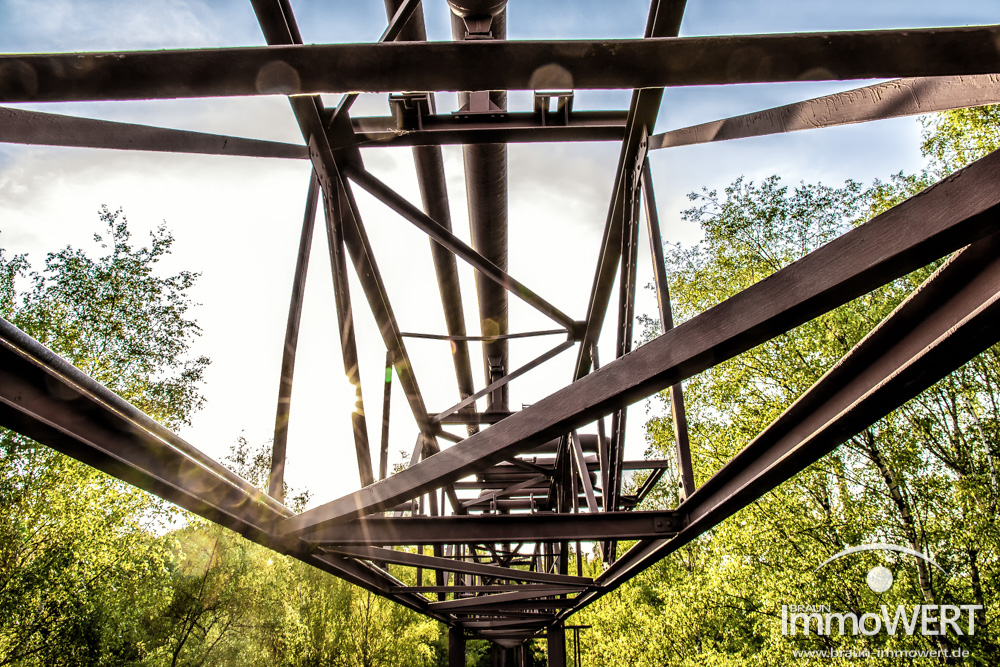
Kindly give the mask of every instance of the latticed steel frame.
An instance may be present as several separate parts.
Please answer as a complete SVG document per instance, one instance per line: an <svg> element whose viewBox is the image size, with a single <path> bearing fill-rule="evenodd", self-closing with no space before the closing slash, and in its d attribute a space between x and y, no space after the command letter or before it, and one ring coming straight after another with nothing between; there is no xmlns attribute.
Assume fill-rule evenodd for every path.
<svg viewBox="0 0 1000 667"><path fill-rule="evenodd" d="M996 74L1000 26L900 31L677 38L684 0L653 0L642 40L507 42L505 3L452 0L454 42L427 43L419 1L385 0L389 25L378 44L303 45L288 0L251 0L268 47L209 50L0 56L0 100L7 102L146 99L286 93L305 143L296 145L0 108L0 142L266 157L310 160L312 170L285 336L269 494L263 494L8 323L0 320L0 423L242 534L448 624L455 656L469 633L510 647L547 633L551 664L564 664L563 621L573 613L754 501L1000 339L1000 155L990 155L675 328L647 153L653 150L1000 102ZM320 204L328 237L345 372L359 386L349 273L356 274L418 428L410 467L387 475L388 383L376 471L363 410L351 415L362 490L296 515L282 504L286 432L309 249ZM692 474L681 382L906 273L951 254L950 260L743 450L699 487ZM588 308L568 315L507 272L507 142L619 141L621 148ZM429 236L447 332L421 335L452 341L457 387L455 406L437 414L427 410L407 353L406 334L399 328L354 196L355 186L365 190ZM893 77L907 78L670 132L652 134L664 86ZM623 459L626 405L669 389L675 427L676 461L628 461ZM507 301L510 293L549 317L565 341L519 369L508 368ZM635 350L631 348L641 207L647 221L663 335ZM574 371L566 387L518 412L508 406L507 383L569 348L576 348ZM411 146L423 205L411 203L365 169L360 148ZM463 144L472 233L471 246L452 233L441 149L442 144ZM628 110L574 111L573 89L633 89ZM677 470L681 503L671 511L634 510L668 467ZM467 335L456 261L475 268L482 336ZM355 118L349 113L358 91L391 93L391 118ZM616 357L600 367L595 349L618 283ZM581 541L598 542L606 567L595 580L569 569ZM533 112L507 112L505 90L535 90ZM481 340L487 387L475 389L468 342ZM432 93L459 90L460 112L436 114ZM623 472L648 471L634 496L623 493ZM416 568L416 585L406 585L389 573L389 564ZM344 93L335 109L323 105L319 93ZM468 436L461 439L441 426L464 423ZM618 540L638 541L619 556ZM597 436L579 433L596 422Z"/></svg>

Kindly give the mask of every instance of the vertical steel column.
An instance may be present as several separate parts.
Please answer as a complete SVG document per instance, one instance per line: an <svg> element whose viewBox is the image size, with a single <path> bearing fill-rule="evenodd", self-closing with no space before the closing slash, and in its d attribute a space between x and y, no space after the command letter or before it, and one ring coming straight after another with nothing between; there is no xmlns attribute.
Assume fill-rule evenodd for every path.
<svg viewBox="0 0 1000 667"><path fill-rule="evenodd" d="M343 227L344 215L351 215L343 191L331 182L329 189L324 187L324 208L326 216L327 235L333 278L337 311L345 373L348 380L355 389L357 404L351 415L359 474L362 486L369 486L374 480L360 380L360 373L348 279Z"/></svg>
<svg viewBox="0 0 1000 667"><path fill-rule="evenodd" d="M466 649L465 644L466 642L464 632L461 627L449 627L448 660L448 667L465 667L466 663Z"/></svg>
<svg viewBox="0 0 1000 667"><path fill-rule="evenodd" d="M478 144L463 146L472 246L503 271L507 271L507 224L508 220L507 197L507 144ZM508 330L508 303L506 290L478 273L475 278L480 309L481 332L486 336L507 334ZM508 342L504 339L483 342L483 357L488 383L495 381L508 370ZM488 24L492 39L506 40L506 8L489 20L488 14L479 24ZM498 403L491 394L486 410L508 411L509 389L505 384L501 389ZM454 40L464 40L467 36L467 21L452 11L452 31ZM487 106L506 110L506 91L489 91ZM469 105L477 93L459 92L459 106Z"/></svg>
<svg viewBox="0 0 1000 667"><path fill-rule="evenodd" d="M284 471L287 443L287 434L294 369L304 296L305 284L314 229L319 191L319 184L316 172L311 171L307 199L295 268L283 350L275 424L268 494L280 503L284 503Z"/></svg>
<svg viewBox="0 0 1000 667"><path fill-rule="evenodd" d="M609 476L610 469L609 456L609 442L606 436L604 418L602 417L597 420L598 440L598 458L600 473L602 493L602 505L604 511L609 511L608 498ZM595 371L599 369L600 365L597 344L593 343L591 352L593 367Z"/></svg>
<svg viewBox="0 0 1000 667"><path fill-rule="evenodd" d="M565 634L564 626L561 622L547 628L547 641L548 667L566 667Z"/></svg>
<svg viewBox="0 0 1000 667"><path fill-rule="evenodd" d="M642 186L653 264L654 276L662 334L674 326L659 222L652 182L650 165L648 159L643 164ZM685 408L681 383L669 387L669 392L673 421L681 497L682 501L690 496L695 489Z"/></svg>
<svg viewBox="0 0 1000 667"><path fill-rule="evenodd" d="M451 220L441 146L413 146L412 151L423 208L429 216L451 231ZM456 260L455 255L430 239L431 251L445 318L446 329L449 336L462 337L467 333ZM468 341L463 340L451 340L453 359L460 398L464 398L475 392ZM418 7L397 37L395 41L426 41L426 34L422 10ZM387 16L392 17L402 4L402 0L385 0ZM466 428L470 435L479 431L478 425L470 424ZM432 94L430 111L434 111ZM474 405L470 412L476 411Z"/></svg>
<svg viewBox="0 0 1000 667"><path fill-rule="evenodd" d="M379 470L379 480L387 478L387 470L389 439L389 433L392 379L393 365L393 355L391 350L387 350L386 354L382 419L382 426L380 447Z"/></svg>
<svg viewBox="0 0 1000 667"><path fill-rule="evenodd" d="M626 217L623 231L619 286L619 298L616 358L622 357L632 349L638 236L639 192L640 184L638 170L630 170L625 182L626 201L625 210ZM611 443L609 455L609 488L604 491L610 497L607 506L613 511L618 510L621 496L622 467L627 408L623 408L612 414ZM610 557L614 558L614 551L612 547Z"/></svg>

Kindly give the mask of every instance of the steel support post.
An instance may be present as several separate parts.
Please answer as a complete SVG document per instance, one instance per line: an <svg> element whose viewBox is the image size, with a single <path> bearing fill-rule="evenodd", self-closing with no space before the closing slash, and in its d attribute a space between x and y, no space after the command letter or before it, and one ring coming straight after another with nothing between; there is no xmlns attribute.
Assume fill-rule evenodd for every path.
<svg viewBox="0 0 1000 667"><path fill-rule="evenodd" d="M328 243L333 279L340 340L346 377L354 389L356 398L356 406L351 415L358 468L362 486L373 484L374 479L361 386L360 368L355 335L353 311L351 302L344 244L344 220L352 214L346 201L344 192L334 184L328 182L324 192L324 206Z"/></svg>
<svg viewBox="0 0 1000 667"><path fill-rule="evenodd" d="M294 369L305 288L319 193L319 183L316 173L311 171L304 216L297 255L282 355L272 452L272 458L269 479L269 495L280 503L284 503L284 469L286 458L287 434Z"/></svg>
<svg viewBox="0 0 1000 667"><path fill-rule="evenodd" d="M472 247L503 272L507 272L508 232L507 146L503 143L467 145L463 147L464 166ZM506 289L477 271L475 278L479 305L481 330L484 335L506 334L508 330L508 301ZM501 8L495 15L484 14L481 21L465 20L453 12L451 16L453 40L464 43L499 42L506 40L506 8ZM503 88L467 88L458 94L458 103L469 115L480 114L485 118L505 112L507 94ZM499 339L483 344L483 363L487 382L493 383L507 373L509 366L507 340ZM508 411L509 387L503 385L487 398L487 411Z"/></svg>
<svg viewBox="0 0 1000 667"><path fill-rule="evenodd" d="M647 158L643 165L643 192L660 321L662 333L674 328L669 289L663 252L663 247L649 161ZM681 383L668 388L674 429L676 457L681 499L687 499L695 490L686 415ZM652 473L649 479L654 480L649 486L650 491L655 481Z"/></svg>
<svg viewBox="0 0 1000 667"><path fill-rule="evenodd" d="M393 364L393 359L392 352L387 349L385 362L384 393L383 398L382 423L379 463L379 480L385 479L387 475L389 440L391 395Z"/></svg>
<svg viewBox="0 0 1000 667"><path fill-rule="evenodd" d="M566 659L565 632L563 623L559 622L547 628L546 634L547 642L548 667L566 667Z"/></svg>
<svg viewBox="0 0 1000 667"><path fill-rule="evenodd" d="M448 632L449 641L448 646L449 651L448 658L448 667L466 667L466 641L464 631L461 627L450 626Z"/></svg>

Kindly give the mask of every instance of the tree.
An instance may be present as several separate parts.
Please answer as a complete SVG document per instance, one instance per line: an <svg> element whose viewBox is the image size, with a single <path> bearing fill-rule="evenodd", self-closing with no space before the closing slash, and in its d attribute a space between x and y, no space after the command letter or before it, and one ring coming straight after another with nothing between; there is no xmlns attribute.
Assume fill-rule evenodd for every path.
<svg viewBox="0 0 1000 667"><path fill-rule="evenodd" d="M174 510L148 495L58 453L3 429L0 441L0 664L36 665L129 664L145 655L145 627L166 599L168 551L150 530L173 519ZM0 250L0 314L170 428L186 423L203 401L198 387L208 359L188 354L199 327L187 315L191 304L188 292L197 276L185 271L164 278L156 273L157 263L169 254L173 239L163 227L151 234L149 247L133 246L124 214L104 207L98 212L104 230L93 237L102 250L97 257L70 247L47 255L42 271L33 271L26 255L7 257Z"/></svg>
<svg viewBox="0 0 1000 667"><path fill-rule="evenodd" d="M1000 352L994 347L815 464L583 614L583 622L594 625L588 636L588 656L604 664L786 665L794 649L969 649L974 664L993 664L1000 653L994 630L1000 573L1000 528L996 519ZM687 320L919 190L943 174L1000 145L996 108L953 112L925 121L924 154L932 161L925 172L909 176L898 174L867 189L852 181L839 188L804 184L791 190L774 176L757 185L739 179L724 191L691 195L696 204L683 217L702 226L704 241L692 248L672 248L666 253L676 319ZM699 484L732 457L934 270L930 265L688 380L685 392L696 479ZM871 636L791 637L781 634L781 604L822 603L856 614L880 604L982 604L976 637ZM815 572L817 565L846 546L887 541L932 554L947 576L911 557L888 560L871 554L838 561ZM673 432L667 409L649 422L650 454L670 458ZM890 564L897 582L879 598L864 583L867 569L877 564ZM676 480L668 480L651 499L665 508L676 506ZM638 643L627 638L633 628L663 627L664 633L645 633ZM829 658L795 658L797 664L828 664Z"/></svg>

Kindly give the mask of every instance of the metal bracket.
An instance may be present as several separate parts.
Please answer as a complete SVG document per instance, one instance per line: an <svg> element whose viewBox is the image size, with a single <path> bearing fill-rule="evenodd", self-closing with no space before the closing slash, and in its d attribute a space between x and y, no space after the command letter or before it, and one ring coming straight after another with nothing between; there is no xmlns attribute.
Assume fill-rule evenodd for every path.
<svg viewBox="0 0 1000 667"><path fill-rule="evenodd" d="M493 17L488 15L487 16L467 17L463 19L467 30L463 39L467 41L474 40L492 40L494 37L491 29Z"/></svg>
<svg viewBox="0 0 1000 667"><path fill-rule="evenodd" d="M507 118L507 111L494 104L490 99L490 91L474 91L469 94L469 101L460 109L452 114L455 119L466 120L502 120Z"/></svg>
<svg viewBox="0 0 1000 667"><path fill-rule="evenodd" d="M398 130L424 130L423 120L435 113L435 104L433 94L429 92L408 92L410 93L389 94L390 107Z"/></svg>
<svg viewBox="0 0 1000 667"><path fill-rule="evenodd" d="M534 113L540 117L543 126L556 125L568 125L570 115L572 111L574 95L574 91L534 91ZM551 110L551 101L554 97L557 101L556 110Z"/></svg>

